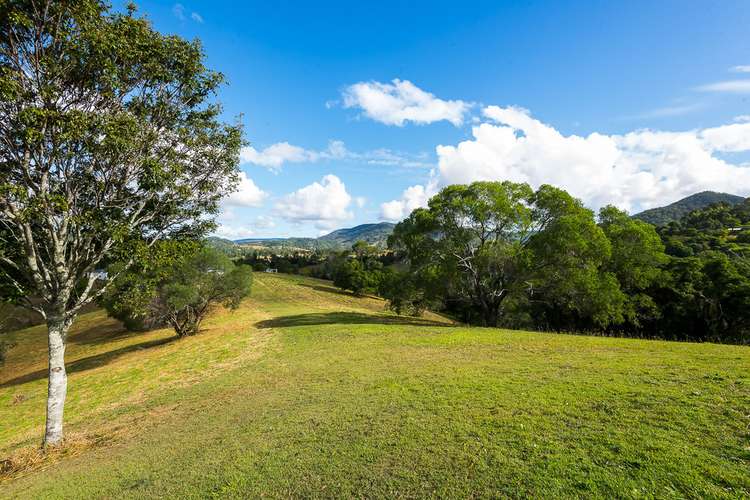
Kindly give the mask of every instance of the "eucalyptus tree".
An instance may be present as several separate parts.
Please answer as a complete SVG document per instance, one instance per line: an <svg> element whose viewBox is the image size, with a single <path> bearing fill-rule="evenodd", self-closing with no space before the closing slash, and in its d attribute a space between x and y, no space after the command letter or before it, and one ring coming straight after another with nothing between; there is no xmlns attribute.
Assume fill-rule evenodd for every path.
<svg viewBox="0 0 750 500"><path fill-rule="evenodd" d="M627 213L612 206L606 206L599 210L599 224L610 242L612 249L606 268L615 275L626 298L624 313L627 320L634 328L641 328L643 320L651 320L659 316L658 306L649 293L649 289L664 278L664 267L669 259L665 252L665 247L654 226L646 222L630 217Z"/></svg>
<svg viewBox="0 0 750 500"><path fill-rule="evenodd" d="M534 191L528 184L507 182L478 182L468 185L452 185L443 189L429 201L428 208L415 209L407 219L397 225L388 244L405 255L415 276L430 276L428 287L435 289L436 283L444 283L446 293L464 299L479 312L483 325L496 326L502 315L504 302L510 297L535 297L571 308L584 308L594 301L585 301L602 288L616 286L614 278L600 275L601 264L609 257L609 244L601 229L596 226L592 212L584 207L581 202L560 189L545 185ZM596 312L602 322L609 322L617 312L599 308Z"/></svg>
<svg viewBox="0 0 750 500"><path fill-rule="evenodd" d="M64 355L68 330L77 313L106 289L95 271L112 259L132 263L135 255L162 238L202 234L210 227L220 199L236 185L241 135L240 125L222 124L215 94L224 77L204 67L201 44L157 33L146 19L138 16L131 4L124 13L113 11L105 2L94 0L7 0L0 3L0 228L0 260L4 287L11 289L21 302L44 316L48 330L49 374L44 445L58 445L63 437L63 414L67 385Z"/></svg>

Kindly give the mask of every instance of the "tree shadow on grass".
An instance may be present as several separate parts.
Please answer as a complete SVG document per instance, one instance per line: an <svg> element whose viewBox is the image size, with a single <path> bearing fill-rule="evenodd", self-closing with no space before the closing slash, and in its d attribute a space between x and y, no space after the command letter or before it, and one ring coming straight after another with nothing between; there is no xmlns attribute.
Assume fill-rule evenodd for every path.
<svg viewBox="0 0 750 500"><path fill-rule="evenodd" d="M306 326L333 324L369 324L392 325L426 326L439 327L449 327L453 325L418 317L382 315L369 314L354 312L331 312L329 313L313 313L284 316L268 320L258 322L255 326L263 328Z"/></svg>
<svg viewBox="0 0 750 500"><path fill-rule="evenodd" d="M66 364L66 370L68 374L92 369L103 366L128 353L168 344L176 340L178 336L148 341L80 359ZM0 388L10 387L46 378L48 374L47 368L28 373L8 380L0 384Z"/></svg>
<svg viewBox="0 0 750 500"><path fill-rule="evenodd" d="M333 286L319 285L313 285L302 283L299 285L305 287L312 289L316 291L320 291L329 293L351 297L360 298L366 298L370 296L366 295L357 295L349 291L346 291Z"/></svg>
<svg viewBox="0 0 750 500"><path fill-rule="evenodd" d="M118 322L110 328L104 330L101 325L94 325L82 330L71 334L68 338L68 343L72 344L91 345L96 345L122 339L133 335L135 333L128 330ZM144 332L135 332L138 333L146 333Z"/></svg>

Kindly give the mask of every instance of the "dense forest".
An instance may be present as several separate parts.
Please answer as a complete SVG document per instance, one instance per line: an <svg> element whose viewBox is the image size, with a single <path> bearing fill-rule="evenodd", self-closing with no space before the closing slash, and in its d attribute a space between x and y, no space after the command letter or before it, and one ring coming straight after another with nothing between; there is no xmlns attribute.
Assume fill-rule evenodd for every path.
<svg viewBox="0 0 750 500"><path fill-rule="evenodd" d="M329 257L319 274L356 293L380 293L397 312L417 314L427 308L439 310L469 324L681 340L745 343L750 342L750 200L739 204L719 203L690 212L679 220L657 228L609 205L596 214L563 191L546 185L534 192L526 184L500 183L476 183L469 186L449 186L431 200L428 208L418 209L396 227L389 241L391 254L360 249Z"/></svg>

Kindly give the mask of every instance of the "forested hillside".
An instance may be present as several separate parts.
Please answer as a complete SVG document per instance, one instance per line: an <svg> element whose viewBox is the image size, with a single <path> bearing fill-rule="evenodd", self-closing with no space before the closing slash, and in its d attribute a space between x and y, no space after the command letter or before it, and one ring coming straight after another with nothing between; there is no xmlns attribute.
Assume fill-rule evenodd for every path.
<svg viewBox="0 0 750 500"><path fill-rule="evenodd" d="M388 237L393 231L395 224L384 222L376 224L363 224L350 228L340 229L318 238L318 241L332 242L341 247L346 248L350 247L358 241L363 241L369 244L385 248Z"/></svg>
<svg viewBox="0 0 750 500"><path fill-rule="evenodd" d="M349 248L358 241L363 241L381 248L385 248L387 239L391 233L395 224L384 222L380 223L364 224L349 228L342 228L317 238L303 238L299 237L281 238L248 238L236 240L236 244L282 249L325 250L341 250Z"/></svg>
<svg viewBox="0 0 750 500"><path fill-rule="evenodd" d="M725 193L721 193L709 191L704 191L689 196L667 206L649 209L634 215L633 217L658 226L664 225L670 222L679 220L693 210L701 209L713 204L720 203L726 203L730 205L741 203L744 199L743 197Z"/></svg>

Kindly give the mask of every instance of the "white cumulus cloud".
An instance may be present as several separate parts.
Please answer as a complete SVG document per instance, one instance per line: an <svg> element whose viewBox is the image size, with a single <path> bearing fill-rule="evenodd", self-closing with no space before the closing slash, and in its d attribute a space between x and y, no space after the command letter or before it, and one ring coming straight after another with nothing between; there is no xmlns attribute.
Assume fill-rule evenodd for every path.
<svg viewBox="0 0 750 500"><path fill-rule="evenodd" d="M248 223L248 215L240 210L239 214L233 207L225 206L217 219L217 228L213 235L233 240L252 237L264 232L275 227L275 221L271 217L264 215L257 215L252 223Z"/></svg>
<svg viewBox="0 0 750 500"><path fill-rule="evenodd" d="M343 92L343 102L345 108L358 108L362 110L364 115L376 121L389 125L403 126L407 122L412 122L418 124L427 124L444 120L458 126L463 123L465 114L470 110L472 104L459 100L443 100L430 93L419 88L408 80L393 79L391 83L372 82L361 82L348 86Z"/></svg>
<svg viewBox="0 0 750 500"><path fill-rule="evenodd" d="M252 237L254 233L253 229L248 226L237 226L225 223L220 223L214 233L215 236L231 240L235 240Z"/></svg>
<svg viewBox="0 0 750 500"><path fill-rule="evenodd" d="M745 122L704 129L700 131L698 135L704 142L706 148L711 151L728 152L735 152L750 151L750 122Z"/></svg>
<svg viewBox="0 0 750 500"><path fill-rule="evenodd" d="M242 163L250 163L266 167L272 170L279 170L284 163L296 163L301 162L316 161L318 157L316 152L309 151L301 147L292 145L287 142L280 142L259 150L251 146L243 147L240 153L240 159Z"/></svg>
<svg viewBox="0 0 750 500"><path fill-rule="evenodd" d="M277 202L274 209L276 214L292 222L313 222L318 229L326 229L334 227L341 222L352 218L353 214L349 209L352 199L344 184L337 176L330 174L323 177L320 182L315 182L285 196Z"/></svg>
<svg viewBox="0 0 750 500"><path fill-rule="evenodd" d="M394 200L381 204L380 218L384 220L394 221L398 221L408 216L415 208L426 207L430 197L437 193L437 185L434 181L425 186L421 185L415 185L408 188L404 191L400 199Z"/></svg>
<svg viewBox="0 0 750 500"><path fill-rule="evenodd" d="M256 207L260 207L269 194L259 188L244 172L240 172L237 190L222 200L221 207L221 211L217 219L217 228L215 232L217 236L229 239L237 239L249 237L255 233L254 228L244 222L242 215L237 213L237 208Z"/></svg>
<svg viewBox="0 0 750 500"><path fill-rule="evenodd" d="M237 190L224 199L223 203L228 206L251 207L257 207L262 205L268 194L259 188L254 182L245 172L239 172L239 181L237 186Z"/></svg>
<svg viewBox="0 0 750 500"><path fill-rule="evenodd" d="M252 227L244 223L242 215L237 213L235 207L224 204L220 213L216 221L218 225L213 235L233 240L252 236L255 233Z"/></svg>
<svg viewBox="0 0 750 500"><path fill-rule="evenodd" d="M731 68L732 73L733 72L742 73L750 73L750 65L739 65Z"/></svg>
<svg viewBox="0 0 750 500"><path fill-rule="evenodd" d="M275 228L276 224L273 218L265 215L258 215L255 220L254 226L260 229L264 229Z"/></svg>
<svg viewBox="0 0 750 500"><path fill-rule="evenodd" d="M486 121L472 128L473 138L454 145L437 146L438 166L432 191L449 184L488 180L527 182L535 187L546 183L564 188L594 209L612 203L626 210L635 211L669 203L698 191L709 190L723 191L747 196L750 192L750 168L724 159L721 153L750 151L750 123L739 123L685 132L638 130L622 135L592 133L587 136L564 135L551 126L532 117L529 112L520 108L489 106L483 112ZM381 205L382 217L394 220L407 216L412 207L426 205L428 186L422 192L419 186L411 186L399 199Z"/></svg>

